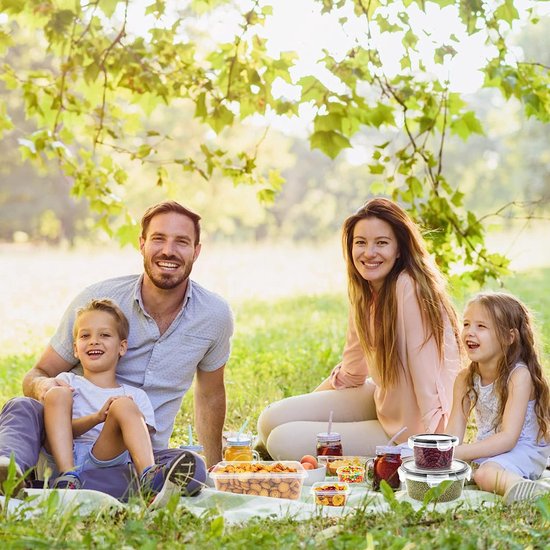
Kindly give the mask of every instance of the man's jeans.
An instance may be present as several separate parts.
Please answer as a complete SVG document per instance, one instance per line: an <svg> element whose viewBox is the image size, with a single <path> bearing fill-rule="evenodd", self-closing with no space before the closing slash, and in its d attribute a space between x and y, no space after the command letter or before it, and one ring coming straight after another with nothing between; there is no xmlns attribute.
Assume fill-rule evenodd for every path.
<svg viewBox="0 0 550 550"><path fill-rule="evenodd" d="M44 431L43 406L39 401L24 397L17 397L7 402L0 413L0 456L9 457L13 452L16 462L24 472L36 466L45 435ZM135 493L139 490L134 468L131 464L102 469L97 469L81 472L82 489L90 489L103 492L123 501L127 501L130 494ZM166 449L153 452L156 464L166 464L181 453L181 449Z"/></svg>

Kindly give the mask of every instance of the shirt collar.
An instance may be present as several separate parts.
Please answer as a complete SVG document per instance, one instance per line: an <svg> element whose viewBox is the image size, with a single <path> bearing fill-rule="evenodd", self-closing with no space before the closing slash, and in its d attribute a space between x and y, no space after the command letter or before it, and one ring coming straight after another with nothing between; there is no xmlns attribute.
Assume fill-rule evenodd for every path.
<svg viewBox="0 0 550 550"><path fill-rule="evenodd" d="M141 291L144 274L142 273L136 282L134 290L134 298L144 313L146 311L144 307ZM192 296L194 283L191 279L188 279L188 283L181 310L183 310Z"/></svg>

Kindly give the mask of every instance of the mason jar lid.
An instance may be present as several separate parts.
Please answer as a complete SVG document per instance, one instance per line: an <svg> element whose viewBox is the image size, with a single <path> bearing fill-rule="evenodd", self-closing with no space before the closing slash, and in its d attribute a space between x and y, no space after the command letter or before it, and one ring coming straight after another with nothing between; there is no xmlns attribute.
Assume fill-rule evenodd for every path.
<svg viewBox="0 0 550 550"><path fill-rule="evenodd" d="M320 442L336 442L341 440L341 436L339 433L335 432L322 432L317 434L317 441Z"/></svg>
<svg viewBox="0 0 550 550"><path fill-rule="evenodd" d="M448 469L438 470L427 470L419 468L415 465L414 459L405 459L399 468L398 473L401 481L410 480L418 481L426 483L430 486L437 485L443 481L448 480L457 480L470 479L471 473L471 467L464 461L456 459L452 461L451 465Z"/></svg>
<svg viewBox="0 0 550 550"><path fill-rule="evenodd" d="M375 451L377 456L389 454L396 455L401 455L401 451L400 447L396 446L380 445L382 446L376 446Z"/></svg>
<svg viewBox="0 0 550 550"><path fill-rule="evenodd" d="M251 444L251 437L245 435L241 435L239 439L235 436L231 437L228 437L226 442L227 446L250 446Z"/></svg>
<svg viewBox="0 0 550 550"><path fill-rule="evenodd" d="M446 434L420 434L408 437L408 446L413 450L415 446L417 447L436 448L441 451L446 451L453 447L458 445L458 437Z"/></svg>

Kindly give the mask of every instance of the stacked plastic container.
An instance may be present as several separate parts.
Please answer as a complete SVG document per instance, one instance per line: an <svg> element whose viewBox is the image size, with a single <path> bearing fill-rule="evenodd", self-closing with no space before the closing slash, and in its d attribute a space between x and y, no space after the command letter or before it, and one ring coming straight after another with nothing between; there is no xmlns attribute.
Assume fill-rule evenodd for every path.
<svg viewBox="0 0 550 550"><path fill-rule="evenodd" d="M408 496L416 500L423 501L427 491L447 480L451 481L451 485L438 497L437 502L446 502L451 501L461 496L465 480L471 477L471 467L465 462L454 458L454 448L458 443L458 437L445 434L419 434L408 438L408 445L413 451L413 458L405 459L399 468L398 472L400 480L406 485Z"/></svg>

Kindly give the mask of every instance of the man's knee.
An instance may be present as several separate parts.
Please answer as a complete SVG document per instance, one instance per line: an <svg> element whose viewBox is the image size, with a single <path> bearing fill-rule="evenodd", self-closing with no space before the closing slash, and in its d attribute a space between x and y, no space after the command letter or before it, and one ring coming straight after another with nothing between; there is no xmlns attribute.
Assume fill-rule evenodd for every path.
<svg viewBox="0 0 550 550"><path fill-rule="evenodd" d="M3 416L9 414L26 415L24 416L35 415L42 416L43 412L43 404L33 398L25 397L15 397L6 402L0 414Z"/></svg>

